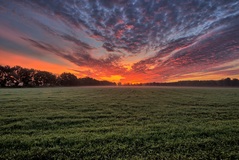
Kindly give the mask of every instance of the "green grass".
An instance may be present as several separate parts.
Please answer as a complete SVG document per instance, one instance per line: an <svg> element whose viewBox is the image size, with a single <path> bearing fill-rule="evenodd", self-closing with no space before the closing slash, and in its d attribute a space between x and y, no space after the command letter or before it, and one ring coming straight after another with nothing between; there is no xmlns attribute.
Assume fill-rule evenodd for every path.
<svg viewBox="0 0 239 160"><path fill-rule="evenodd" d="M221 88L183 88L137 87L133 88L127 87L78 87L74 88L46 88L0 89L0 159L239 159L239 89Z"/></svg>

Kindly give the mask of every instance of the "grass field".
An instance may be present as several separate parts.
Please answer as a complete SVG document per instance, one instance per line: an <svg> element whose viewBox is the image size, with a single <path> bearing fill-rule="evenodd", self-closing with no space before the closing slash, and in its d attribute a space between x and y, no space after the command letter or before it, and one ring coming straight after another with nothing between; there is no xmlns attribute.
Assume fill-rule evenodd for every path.
<svg viewBox="0 0 239 160"><path fill-rule="evenodd" d="M73 88L36 88L14 89L0 89L0 159L239 159L239 89L219 88L181 88L137 87L133 88L127 87L77 87Z"/></svg>

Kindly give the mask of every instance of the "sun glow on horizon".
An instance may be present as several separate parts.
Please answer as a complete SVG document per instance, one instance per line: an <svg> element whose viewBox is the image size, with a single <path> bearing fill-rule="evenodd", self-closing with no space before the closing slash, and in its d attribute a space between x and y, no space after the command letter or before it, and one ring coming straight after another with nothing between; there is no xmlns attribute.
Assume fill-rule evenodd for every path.
<svg viewBox="0 0 239 160"><path fill-rule="evenodd" d="M15 66L21 66L21 67L30 69L31 68L35 69L40 70L51 72L58 75L64 72L68 72L73 73L72 71L65 66L59 65L60 64L55 64L48 62L43 61L29 57L27 57L23 56L8 52L0 51L0 55L4 57L0 59L0 64L4 65ZM4 60L6 59L10 60L8 61Z"/></svg>

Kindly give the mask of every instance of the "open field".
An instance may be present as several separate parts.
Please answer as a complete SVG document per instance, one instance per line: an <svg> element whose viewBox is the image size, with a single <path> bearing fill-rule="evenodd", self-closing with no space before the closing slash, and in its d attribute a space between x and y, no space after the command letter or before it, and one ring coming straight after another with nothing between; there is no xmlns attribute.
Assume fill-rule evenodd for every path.
<svg viewBox="0 0 239 160"><path fill-rule="evenodd" d="M239 89L221 88L182 88L138 87L133 88L127 87L78 87L74 88L36 88L14 89L0 89L0 159L239 159Z"/></svg>

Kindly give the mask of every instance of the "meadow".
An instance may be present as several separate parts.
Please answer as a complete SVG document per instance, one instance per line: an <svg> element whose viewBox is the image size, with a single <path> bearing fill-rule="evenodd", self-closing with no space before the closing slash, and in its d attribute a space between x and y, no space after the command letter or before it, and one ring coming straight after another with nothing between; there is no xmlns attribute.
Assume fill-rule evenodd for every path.
<svg viewBox="0 0 239 160"><path fill-rule="evenodd" d="M8 89L0 89L0 159L239 159L239 88L179 88L173 87L169 88L159 87L67 87L65 88L30 88Z"/></svg>

